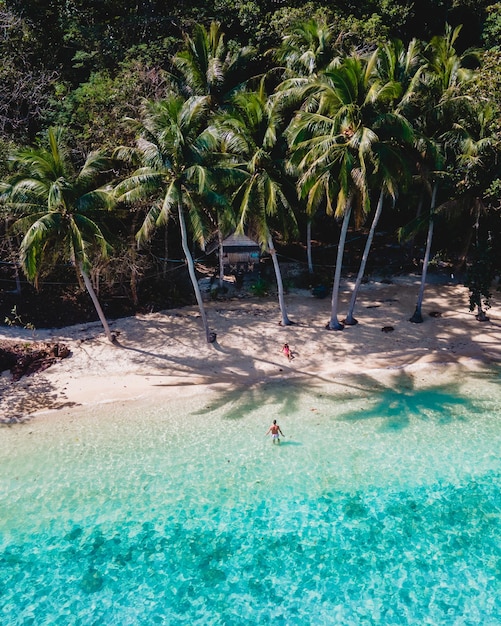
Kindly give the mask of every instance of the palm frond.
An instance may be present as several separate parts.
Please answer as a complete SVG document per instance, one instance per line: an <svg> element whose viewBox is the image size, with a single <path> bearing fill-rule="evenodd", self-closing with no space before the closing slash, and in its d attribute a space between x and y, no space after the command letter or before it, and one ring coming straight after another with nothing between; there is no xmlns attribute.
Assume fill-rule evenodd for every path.
<svg viewBox="0 0 501 626"><path fill-rule="evenodd" d="M60 231L61 223L61 214L57 213L51 213L40 216L36 221L32 223L26 232L21 243L19 256L21 266L27 277L31 281L35 281L40 271L44 253L48 244L56 239ZM27 220L18 222L14 227L18 228L25 225Z"/></svg>
<svg viewBox="0 0 501 626"><path fill-rule="evenodd" d="M162 213L162 207L158 204L154 204L147 213L139 230L136 234L136 239L139 246L143 245L150 240L153 233L160 224L160 220Z"/></svg>
<svg viewBox="0 0 501 626"><path fill-rule="evenodd" d="M98 179L102 176L104 172L110 169L111 165L110 158L101 151L94 151L89 153L83 166L76 178L76 183L84 189L87 190L91 186L95 184Z"/></svg>
<svg viewBox="0 0 501 626"><path fill-rule="evenodd" d="M112 210L116 205L117 201L114 194L114 189L110 186L106 186L88 192L80 197L77 202L79 211L89 211L99 209Z"/></svg>
<svg viewBox="0 0 501 626"><path fill-rule="evenodd" d="M74 214L72 217L73 228L78 230L80 234L80 238L86 248L93 247L97 247L99 254L106 259L111 248L110 244L106 240L98 224L91 219L81 214Z"/></svg>
<svg viewBox="0 0 501 626"><path fill-rule="evenodd" d="M190 190L184 190L183 199L184 204L188 210L188 216L191 228L191 232L194 240L197 241L201 248L204 249L207 234L207 230L205 224L202 211L198 210L200 206L200 198L194 193L190 192Z"/></svg>

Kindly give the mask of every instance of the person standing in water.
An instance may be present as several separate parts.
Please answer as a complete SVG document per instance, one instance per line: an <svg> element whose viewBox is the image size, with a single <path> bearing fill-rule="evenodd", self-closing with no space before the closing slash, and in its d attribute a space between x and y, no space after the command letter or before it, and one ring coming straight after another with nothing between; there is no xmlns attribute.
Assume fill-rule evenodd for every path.
<svg viewBox="0 0 501 626"><path fill-rule="evenodd" d="M268 430L266 434L267 435L271 433L272 441L273 444L277 443L280 444L280 434L283 438L284 436L279 425L278 425L276 420L273 420L273 423Z"/></svg>

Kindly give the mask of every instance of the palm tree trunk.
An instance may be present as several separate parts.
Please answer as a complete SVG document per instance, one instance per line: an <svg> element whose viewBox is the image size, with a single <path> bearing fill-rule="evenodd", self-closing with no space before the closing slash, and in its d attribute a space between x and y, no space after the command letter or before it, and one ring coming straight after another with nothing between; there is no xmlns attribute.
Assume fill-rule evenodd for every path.
<svg viewBox="0 0 501 626"><path fill-rule="evenodd" d="M327 325L327 330L343 330L344 326L338 319L339 293L342 265L346 236L352 208L350 199L349 203L345 210L341 231L339 239L335 273L334 278L333 289L331 303L331 317Z"/></svg>
<svg viewBox="0 0 501 626"><path fill-rule="evenodd" d="M310 275L314 274L313 267L312 258L311 237L312 221L310 217L307 222L307 229L306 233L307 241L307 254L308 270Z"/></svg>
<svg viewBox="0 0 501 626"><path fill-rule="evenodd" d="M219 273L219 289L222 290L224 286L224 269L223 246L223 237L221 229L218 226L218 239Z"/></svg>
<svg viewBox="0 0 501 626"><path fill-rule="evenodd" d="M133 302L134 306L137 307L139 301L138 298L137 286L138 280L138 272L136 263L137 255L137 247L135 235L137 231L137 212L134 212L132 221L131 244L130 248L131 264L130 283L131 295Z"/></svg>
<svg viewBox="0 0 501 626"><path fill-rule="evenodd" d="M408 243L409 255L411 260L413 260L415 255L415 236L414 233L410 239L409 239ZM416 221L420 217L422 210L423 203L424 199L424 189L421 193L416 212Z"/></svg>
<svg viewBox="0 0 501 626"><path fill-rule="evenodd" d="M14 269L14 273L16 288L12 293L19 295L21 294L21 285L19 271L15 253L14 252L11 239L8 233L8 220L6 217L5 222L5 238L6 238L9 251L9 258L12 259L12 264Z"/></svg>
<svg viewBox="0 0 501 626"><path fill-rule="evenodd" d="M477 321L482 321L480 322L489 321L489 317L487 316L485 311L483 309L481 302L477 304L477 313L476 317Z"/></svg>
<svg viewBox="0 0 501 626"><path fill-rule="evenodd" d="M428 231L426 248L423 263L421 282L420 289L418 295L415 312L409 321L416 323L423 323L422 310L421 312L428 267L429 263L434 226L434 212L438 187L438 182L435 182L433 189L430 210L429 226Z"/></svg>
<svg viewBox="0 0 501 626"><path fill-rule="evenodd" d="M365 271L366 265L373 239L376 227L380 218L382 212L384 196L384 191L381 189L377 207L367 239L355 284L352 294L346 319L344 321L344 325L354 325L358 323L354 316L354 310L359 290Z"/></svg>
<svg viewBox="0 0 501 626"><path fill-rule="evenodd" d="M195 272L195 268L192 256L188 245L186 225L185 221L183 208L180 201L178 204L178 211L181 233L182 248L187 262L189 273L199 308L203 326L206 336L207 343L211 343L215 341L216 337L215 333L211 333L209 329L206 312L204 307L201 293Z"/></svg>
<svg viewBox="0 0 501 626"><path fill-rule="evenodd" d="M105 316L96 294L93 288L89 277L85 271L82 264L79 264L79 270L84 281L85 286L92 300L96 310L105 332L107 338L111 343L115 343L115 338L112 334L110 330Z"/></svg>
<svg viewBox="0 0 501 626"><path fill-rule="evenodd" d="M169 247L168 242L168 221L165 225L164 234L164 258L162 264L162 268L163 278L166 278L167 274L168 267Z"/></svg>
<svg viewBox="0 0 501 626"><path fill-rule="evenodd" d="M280 268L277 257L276 251L271 234L268 234L268 247L272 260L275 272L277 284L278 295L279 303L281 314L281 324L284 326L291 325L293 322L290 321L287 314L284 296L283 282L282 280Z"/></svg>

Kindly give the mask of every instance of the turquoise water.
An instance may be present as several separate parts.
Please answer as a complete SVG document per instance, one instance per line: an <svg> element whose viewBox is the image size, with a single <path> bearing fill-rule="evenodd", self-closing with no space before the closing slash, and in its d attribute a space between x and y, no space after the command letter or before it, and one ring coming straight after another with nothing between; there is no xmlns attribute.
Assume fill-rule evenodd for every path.
<svg viewBox="0 0 501 626"><path fill-rule="evenodd" d="M501 623L500 477L501 399L497 372L471 377L465 384L417 390L412 378L399 373L386 386L369 379L347 379L344 387L353 391L340 397L335 386L270 385L231 393L210 391L193 395L183 388L175 402L116 405L62 414L56 420L44 418L0 430L0 624L58 624L331 625L406 624L497 625ZM263 436L272 419L277 418L286 436L279 447Z"/></svg>

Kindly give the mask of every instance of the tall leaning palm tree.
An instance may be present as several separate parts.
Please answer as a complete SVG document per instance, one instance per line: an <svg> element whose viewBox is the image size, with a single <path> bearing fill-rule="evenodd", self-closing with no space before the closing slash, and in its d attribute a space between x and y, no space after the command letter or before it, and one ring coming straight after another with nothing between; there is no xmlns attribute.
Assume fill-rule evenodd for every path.
<svg viewBox="0 0 501 626"><path fill-rule="evenodd" d="M307 200L308 211L311 212L324 201L328 213L342 220L334 278L331 306L331 317L327 325L328 330L342 330L345 326L338 320L339 291L345 242L353 207L360 208L367 212L370 208L368 181L374 155L374 145L380 140L372 127L373 120L372 109L371 75L374 63L374 56L368 59L352 56L344 60L341 66L332 68L320 76L317 82L318 109L314 112L300 111L287 130L292 152L291 162L300 173L298 188Z"/></svg>
<svg viewBox="0 0 501 626"><path fill-rule="evenodd" d="M21 215L13 227L24 234L20 247L20 264L28 279L37 284L40 272L47 263L61 257L73 264L81 277L92 300L107 337L113 343L114 339L89 277L94 253L105 258L109 247L100 228L94 219L95 213L101 209L109 210L115 205L111 186L98 185L103 179L103 171L109 169L109 160L98 152L90 153L81 169L75 170L62 142L62 129L49 128L47 135L47 146L20 149L11 156L10 163L15 172L8 188L4 192L6 206L15 214Z"/></svg>
<svg viewBox="0 0 501 626"><path fill-rule="evenodd" d="M465 96L464 88L475 76L475 72L464 66L464 56L459 55L454 47L462 27L451 28L447 25L445 35L433 37L425 51L428 61L425 67L422 82L423 100L424 104L422 114L414 121L418 131L416 144L420 155L417 165L421 173L426 172L431 174L424 184L431 189L431 195L426 246L423 262L421 281L415 310L409 321L415 323L423 323L422 306L433 237L434 223L436 216L439 182L446 175L447 159L447 136L454 124L455 119L464 106L468 104L469 97Z"/></svg>
<svg viewBox="0 0 501 626"><path fill-rule="evenodd" d="M379 140L372 145L374 171L372 177L372 184L380 189L379 197L367 238L344 324L354 326L357 322L354 316L354 310L376 228L382 213L385 196L390 196L394 204L399 188L404 187L409 176L408 157L414 137L413 129L407 115L411 116L415 104L417 84L423 69L424 62L418 42L412 40L406 48L400 40L394 40L378 47L369 96L373 106L368 109L372 120L368 122L377 134Z"/></svg>
<svg viewBox="0 0 501 626"><path fill-rule="evenodd" d="M173 212L177 213L181 237L181 241L196 299L198 304L207 342L213 342L216 336L209 328L205 309L195 270L195 265L188 241L187 216L191 227L193 238L203 244L205 236L205 208L221 201L211 189L211 173L204 158L214 150L214 144L210 131L206 128L207 112L207 101L202 97L192 97L187 100L172 93L161 101L144 103L140 121L130 120L139 135L135 148L121 147L116 150L115 157L140 165L128 178L117 185L116 194L118 201L131 203L150 197L152 205L137 235L138 242L143 244L150 239L155 229L166 225Z"/></svg>
<svg viewBox="0 0 501 626"><path fill-rule="evenodd" d="M213 21L207 30L202 24L196 24L191 35L184 34L184 48L173 57L172 62L180 92L189 97L195 96L203 98L208 115L208 124L216 113L229 106L234 93L242 89L249 76L249 68L255 54L255 49L250 46L243 47L238 50L231 49L226 42L220 23ZM223 288L224 276L223 253L223 240L235 227L235 217L230 203L216 203L211 208L212 221L217 232L219 265L219 287ZM219 179L213 183L218 185L222 194L226 192Z"/></svg>
<svg viewBox="0 0 501 626"><path fill-rule="evenodd" d="M272 96L276 106L286 117L289 113L291 119L299 108L307 108L315 104L315 91L314 84L320 73L341 63L341 53L342 40L341 36L334 38L334 28L324 20L310 19L295 25L284 33L280 47L273 51L275 61L279 64L279 68L272 68L273 74L278 69L283 72L284 77ZM309 211L302 207L302 212L306 213L306 247L308 270L311 276L314 272L312 254L312 227L315 217L316 206L309 205ZM310 89L313 96L312 102L308 104L308 96ZM298 200L300 203L304 200L299 196Z"/></svg>
<svg viewBox="0 0 501 626"><path fill-rule="evenodd" d="M407 171L406 164L401 151L396 147L383 142L375 147L374 152L377 153L376 159L376 170L375 175L380 191L378 200L364 248L359 268L351 296L346 317L343 323L347 325L356 325L357 321L354 315L355 306L364 275L366 266L376 229L383 210L384 199L388 196L395 202L399 185L403 186L407 177Z"/></svg>
<svg viewBox="0 0 501 626"><path fill-rule="evenodd" d="M273 263L277 285L278 297L281 314L281 324L285 326L293 323L288 316L285 302L283 283L273 236L273 229L277 226L285 237L289 231L297 232L297 225L291 202L296 195L293 185L285 170L285 146L280 143L280 118L261 84L256 92L240 92L235 95L231 111L220 117L217 125L220 139L228 151L233 154L234 162L235 180L240 179L233 196L238 213L238 229L242 231L249 226L257 235L262 248L268 251Z"/></svg>

